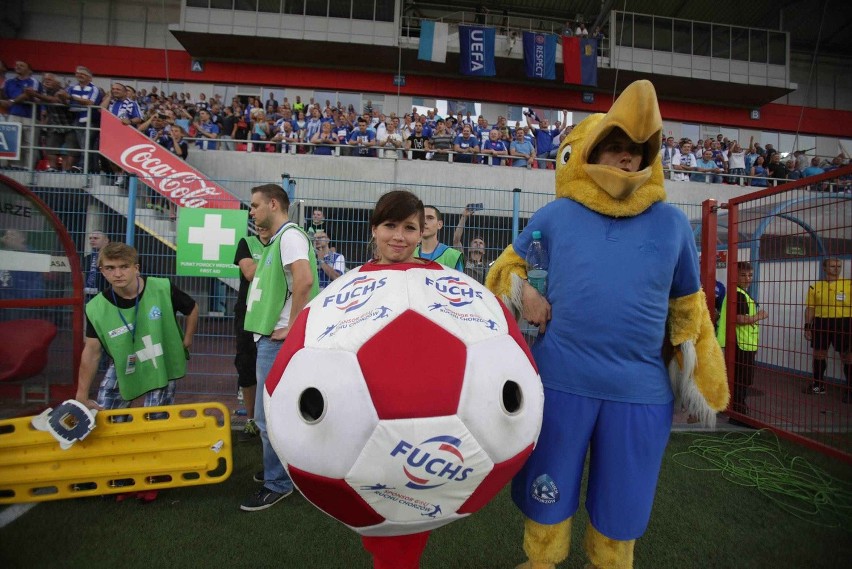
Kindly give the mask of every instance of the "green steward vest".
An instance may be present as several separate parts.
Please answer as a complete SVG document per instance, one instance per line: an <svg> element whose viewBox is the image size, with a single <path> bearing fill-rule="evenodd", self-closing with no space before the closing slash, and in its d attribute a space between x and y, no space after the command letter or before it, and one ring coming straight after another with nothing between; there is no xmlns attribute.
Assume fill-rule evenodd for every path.
<svg viewBox="0 0 852 569"><path fill-rule="evenodd" d="M752 352L757 350L759 335L759 326L756 322L752 324L736 324L736 333L737 345L740 350ZM717 340L723 349L726 344L726 324L727 306L728 294L723 301L720 312L717 331ZM746 291L737 286L737 292L743 294L747 300L748 308L748 316L754 316L756 313L756 304Z"/></svg>
<svg viewBox="0 0 852 569"><path fill-rule="evenodd" d="M273 332L290 293L281 260L281 237L285 231L292 230L298 231L307 240L310 266L314 278L308 300L313 299L319 292L315 251L305 231L296 224L288 222L273 238L264 249L248 292L246 317L244 329L267 337Z"/></svg>
<svg viewBox="0 0 852 569"><path fill-rule="evenodd" d="M120 309L105 298L103 292L94 297L85 307L87 317L94 327L102 346L114 360L120 393L123 399L130 401L152 390L165 387L169 380L181 378L186 374L187 353L183 345L183 332L177 322L171 300L171 290L169 280L161 278L148 277L138 303L138 311L135 307ZM127 365L132 355L135 359L135 365Z"/></svg>
<svg viewBox="0 0 852 569"><path fill-rule="evenodd" d="M264 245L257 236L246 236L245 239L250 251L251 255L255 262L259 262L264 250Z"/></svg>
<svg viewBox="0 0 852 569"><path fill-rule="evenodd" d="M459 264L463 253L456 249L449 247L444 244L439 244L438 249L441 253L436 257L432 258L431 260L444 266L453 269L458 269ZM415 258L420 256L420 244L415 249L414 254Z"/></svg>

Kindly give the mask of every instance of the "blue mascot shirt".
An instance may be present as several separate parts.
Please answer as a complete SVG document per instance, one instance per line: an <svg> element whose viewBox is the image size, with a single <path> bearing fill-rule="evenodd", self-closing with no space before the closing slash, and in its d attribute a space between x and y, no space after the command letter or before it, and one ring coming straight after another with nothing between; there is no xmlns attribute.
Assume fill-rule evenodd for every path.
<svg viewBox="0 0 852 569"><path fill-rule="evenodd" d="M673 206L659 201L635 217L615 218L602 215L573 200L561 198L539 209L513 244L514 251L524 259L535 229L541 232L550 257L547 297L552 306L552 318L544 335L540 335L532 349L545 387L588 397L642 404L663 404L673 401L669 378L661 354L665 334L669 299L691 295L700 289L698 258L691 227L685 215Z"/></svg>

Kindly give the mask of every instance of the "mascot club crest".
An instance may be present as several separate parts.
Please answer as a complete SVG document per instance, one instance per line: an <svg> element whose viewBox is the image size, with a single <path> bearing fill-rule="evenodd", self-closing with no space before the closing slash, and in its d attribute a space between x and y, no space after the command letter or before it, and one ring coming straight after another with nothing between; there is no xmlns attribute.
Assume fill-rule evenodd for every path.
<svg viewBox="0 0 852 569"><path fill-rule="evenodd" d="M455 276L446 276L435 279L425 277L425 284L435 289L452 307L457 308L470 304L475 300L482 298L482 293L472 288L466 281L462 280Z"/></svg>
<svg viewBox="0 0 852 569"><path fill-rule="evenodd" d="M333 306L339 310L348 313L358 309L365 305L372 297L373 293L377 290L385 286L387 278L383 277L378 279L366 274L357 276L352 280L343 286L336 294L327 296L323 300L323 308Z"/></svg>
<svg viewBox="0 0 852 569"><path fill-rule="evenodd" d="M440 487L451 481L464 481L474 469L464 465L465 459L460 449L461 439L448 435L442 435L427 439L416 445L401 439L390 453L392 457L404 458L403 471L408 480L405 486L411 489L422 490Z"/></svg>

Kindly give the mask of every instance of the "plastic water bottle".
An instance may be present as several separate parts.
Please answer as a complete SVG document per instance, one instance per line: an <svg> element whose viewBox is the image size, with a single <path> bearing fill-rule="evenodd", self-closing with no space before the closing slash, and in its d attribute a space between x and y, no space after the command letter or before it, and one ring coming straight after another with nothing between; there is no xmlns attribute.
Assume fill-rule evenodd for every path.
<svg viewBox="0 0 852 569"><path fill-rule="evenodd" d="M547 271L549 264L548 254L541 241L542 235L540 231L533 231L533 239L530 245L526 256L527 274L529 284L538 290L539 294L546 295L547 285Z"/></svg>

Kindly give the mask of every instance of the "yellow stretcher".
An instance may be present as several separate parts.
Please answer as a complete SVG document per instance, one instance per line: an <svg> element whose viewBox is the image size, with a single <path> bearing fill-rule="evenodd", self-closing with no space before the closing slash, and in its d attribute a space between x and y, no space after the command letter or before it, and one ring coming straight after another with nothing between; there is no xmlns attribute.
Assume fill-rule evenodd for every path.
<svg viewBox="0 0 852 569"><path fill-rule="evenodd" d="M229 410L220 403L191 404L103 411L97 412L95 429L86 437L64 451L51 433L34 429L28 417L0 421L0 504L42 501L161 489L223 482L230 476L233 466Z"/></svg>

